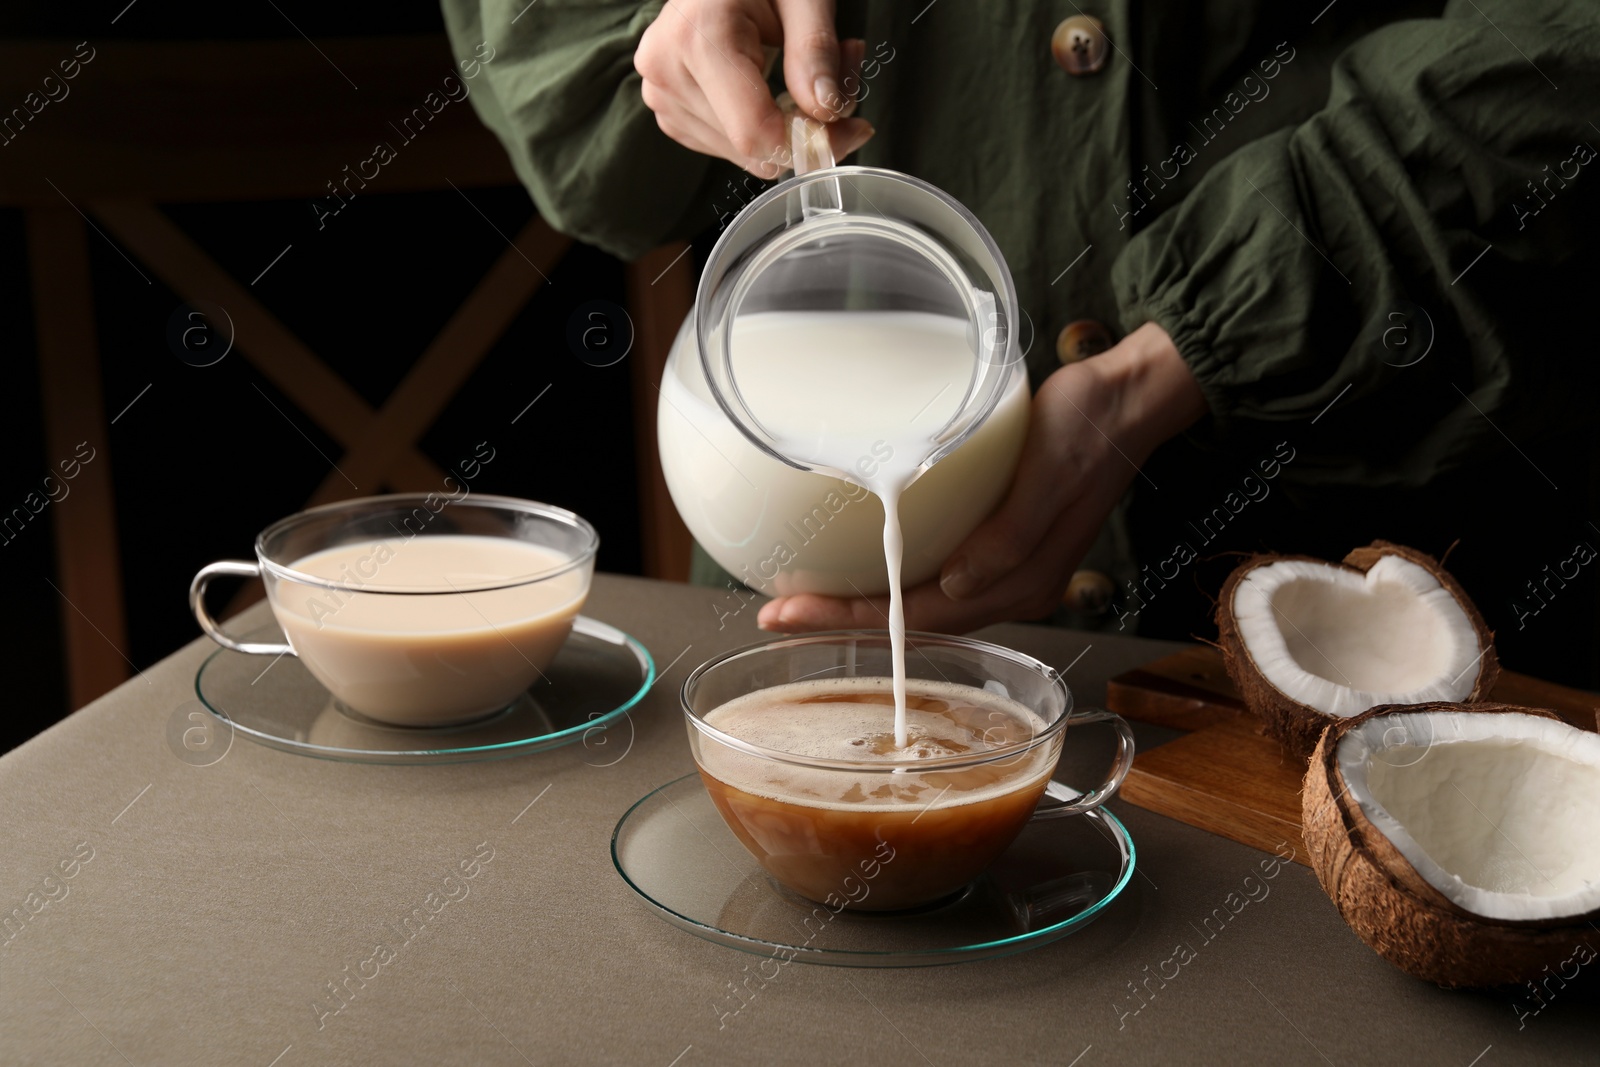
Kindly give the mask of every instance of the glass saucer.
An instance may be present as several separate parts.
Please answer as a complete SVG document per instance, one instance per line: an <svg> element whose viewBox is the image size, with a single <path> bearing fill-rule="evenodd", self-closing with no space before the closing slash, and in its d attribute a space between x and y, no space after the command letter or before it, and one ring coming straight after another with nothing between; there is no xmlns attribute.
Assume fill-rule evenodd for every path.
<svg viewBox="0 0 1600 1067"><path fill-rule="evenodd" d="M197 674L196 691L204 707L231 729L267 746L305 755L349 762L404 764L483 761L537 752L601 735L640 700L656 678L655 665L647 649L627 632L579 615L569 638L543 676L507 709L471 723L435 728L390 726L369 719L339 704L293 655L275 659L220 649L207 658ZM245 640L282 641L278 627L268 625Z"/></svg>
<svg viewBox="0 0 1600 1067"><path fill-rule="evenodd" d="M1128 884L1135 866L1135 846L1122 823L1103 808L1082 815L1030 822L996 865L956 897L904 913L859 913L833 909L800 897L774 882L728 829L696 772L664 785L635 803L616 825L611 844L613 863L628 885L667 921L713 942L758 955L826 965L858 967L910 967L946 964L1008 955L1050 943L1088 925ZM1064 800L1077 795L1057 782L1049 790Z"/></svg>

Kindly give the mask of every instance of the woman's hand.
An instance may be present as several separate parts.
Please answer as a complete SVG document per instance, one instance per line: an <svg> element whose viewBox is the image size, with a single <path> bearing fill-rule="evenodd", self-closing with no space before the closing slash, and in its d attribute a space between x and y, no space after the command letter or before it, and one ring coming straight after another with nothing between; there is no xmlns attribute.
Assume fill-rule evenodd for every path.
<svg viewBox="0 0 1600 1067"><path fill-rule="evenodd" d="M783 46L785 83L801 110L828 125L835 159L843 159L873 136L871 125L850 117L865 45L860 39L839 43L834 28L834 0L669 0L640 40L633 64L643 79L642 96L664 134L696 151L726 159L763 178L774 178L788 165L788 128L765 82L766 47Z"/></svg>
<svg viewBox="0 0 1600 1067"><path fill-rule="evenodd" d="M1070 577L1093 542L1100 527L1154 448L1198 420L1208 410L1199 386L1164 329L1149 322L1103 353L1055 371L1034 397L1029 431L1011 489L997 512L975 530L945 564L940 579L905 591L907 628L960 634L994 622L1042 617L1059 604ZM786 632L886 626L888 598L846 599L798 594L774 600L762 607L757 620L762 629Z"/></svg>

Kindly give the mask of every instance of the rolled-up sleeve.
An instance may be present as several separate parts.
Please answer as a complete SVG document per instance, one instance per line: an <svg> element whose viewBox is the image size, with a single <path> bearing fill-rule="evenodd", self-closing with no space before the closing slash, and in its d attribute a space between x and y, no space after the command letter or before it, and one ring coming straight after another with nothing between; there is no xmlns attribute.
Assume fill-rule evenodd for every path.
<svg viewBox="0 0 1600 1067"><path fill-rule="evenodd" d="M1358 40L1335 64L1327 105L1304 122L1245 145L1213 168L1188 196L1134 237L1113 266L1113 284L1125 328L1153 320L1166 328L1201 385L1214 415L1203 432L1221 443L1317 418L1337 402L1346 425L1335 455L1301 466L1297 476L1350 484L1416 485L1503 446L1506 438L1536 440L1562 428L1562 412L1593 405L1594 343L1574 343L1583 290L1592 304L1600 227L1600 127L1600 5L1588 0L1454 0L1437 19L1393 23Z"/></svg>

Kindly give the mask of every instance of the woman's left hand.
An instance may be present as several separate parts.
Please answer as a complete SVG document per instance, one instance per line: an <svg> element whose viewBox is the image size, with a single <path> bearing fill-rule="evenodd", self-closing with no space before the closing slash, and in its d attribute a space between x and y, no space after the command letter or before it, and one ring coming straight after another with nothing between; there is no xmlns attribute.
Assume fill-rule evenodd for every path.
<svg viewBox="0 0 1600 1067"><path fill-rule="evenodd" d="M1149 322L1104 353L1064 367L1050 376L1033 399L1031 424L1012 486L998 510L969 536L945 564L940 578L905 591L907 629L960 634L995 622L1042 617L1058 606L1071 576L1094 541L1101 526L1155 447L1197 421L1208 410L1200 388L1165 330ZM761 608L757 625L766 630L784 632L887 627L888 596L849 599L804 594L777 598Z"/></svg>

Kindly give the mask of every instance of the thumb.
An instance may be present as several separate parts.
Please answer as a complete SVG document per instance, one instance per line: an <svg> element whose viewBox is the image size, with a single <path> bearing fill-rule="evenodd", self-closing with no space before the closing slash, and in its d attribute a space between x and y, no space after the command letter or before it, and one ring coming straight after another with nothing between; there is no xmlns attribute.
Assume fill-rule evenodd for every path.
<svg viewBox="0 0 1600 1067"><path fill-rule="evenodd" d="M785 85L801 110L820 121L829 122L841 115L850 102L840 88L840 45L835 28L835 0L776 0L783 36Z"/></svg>

